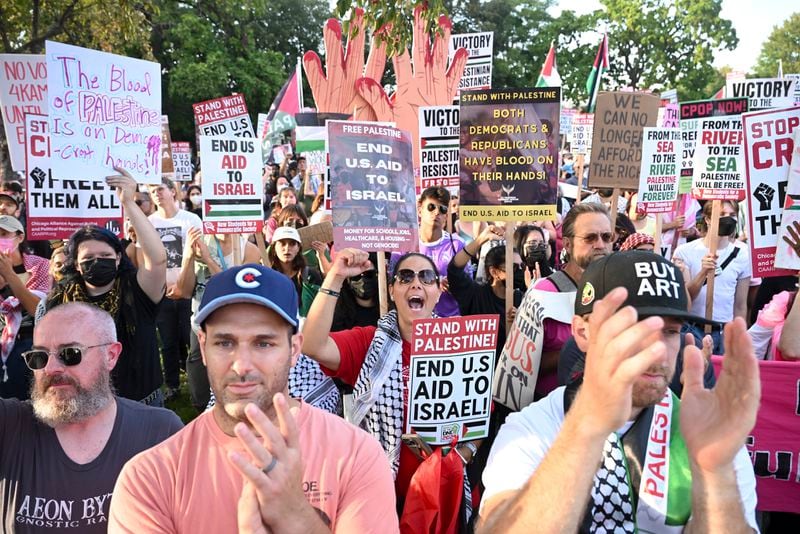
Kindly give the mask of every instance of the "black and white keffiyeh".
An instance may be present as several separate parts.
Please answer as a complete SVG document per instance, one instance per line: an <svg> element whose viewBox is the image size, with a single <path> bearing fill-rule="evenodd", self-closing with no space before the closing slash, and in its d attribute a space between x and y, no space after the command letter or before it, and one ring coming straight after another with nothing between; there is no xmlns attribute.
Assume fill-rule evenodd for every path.
<svg viewBox="0 0 800 534"><path fill-rule="evenodd" d="M631 491L627 476L627 470L625 464L625 456L617 433L612 433L606 441L604 445L602 462L595 476L591 492L590 532L596 533L631 534L636 531L633 516L633 507L631 499Z"/></svg>

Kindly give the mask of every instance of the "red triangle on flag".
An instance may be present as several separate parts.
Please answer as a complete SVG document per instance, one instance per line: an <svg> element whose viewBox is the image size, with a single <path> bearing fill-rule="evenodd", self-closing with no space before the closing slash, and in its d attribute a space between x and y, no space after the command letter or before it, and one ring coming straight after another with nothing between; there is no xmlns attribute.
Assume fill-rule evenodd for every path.
<svg viewBox="0 0 800 534"><path fill-rule="evenodd" d="M794 204L794 200L791 196L787 195L785 201L785 209L791 209Z"/></svg>

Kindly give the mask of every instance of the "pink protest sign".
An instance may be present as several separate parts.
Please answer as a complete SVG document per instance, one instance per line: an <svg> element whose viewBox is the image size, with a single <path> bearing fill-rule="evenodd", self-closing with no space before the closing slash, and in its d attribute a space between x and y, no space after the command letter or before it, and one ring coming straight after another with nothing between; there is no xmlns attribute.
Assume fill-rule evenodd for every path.
<svg viewBox="0 0 800 534"><path fill-rule="evenodd" d="M47 73L44 55L20 54L0 54L0 104L13 171L25 171L25 113L46 114L47 98Z"/></svg>
<svg viewBox="0 0 800 534"><path fill-rule="evenodd" d="M759 365L762 397L756 424L746 443L755 471L758 502L757 510L796 513L800 512L800 452L800 362L760 361ZM717 375L720 370L722 357L712 357Z"/></svg>

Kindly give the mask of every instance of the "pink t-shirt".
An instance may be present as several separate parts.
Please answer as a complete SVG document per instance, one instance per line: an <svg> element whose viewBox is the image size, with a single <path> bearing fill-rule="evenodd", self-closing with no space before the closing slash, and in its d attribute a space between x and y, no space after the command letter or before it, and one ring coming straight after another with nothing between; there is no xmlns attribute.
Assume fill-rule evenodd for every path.
<svg viewBox="0 0 800 534"><path fill-rule="evenodd" d="M543 322L543 352L560 351L563 346L572 334L570 324L562 323L553 319L545 318ZM538 394L543 395L548 394L558 386L557 371L546 372L540 371L536 384L536 390ZM540 280L535 284L535 288L542 291L553 292L558 292L558 288L549 280L545 278Z"/></svg>
<svg viewBox="0 0 800 534"><path fill-rule="evenodd" d="M137 534L156 533L237 533L237 504L245 481L228 458L228 450L245 451L237 438L222 433L211 412L206 412L169 439L131 459L124 467L115 486L110 513L109 532ZM363 431L335 416L302 402L296 418L299 429L303 466L302 484L306 498L333 532L347 533L356 532L392 533L399 531L392 477L390 466L378 442Z"/></svg>

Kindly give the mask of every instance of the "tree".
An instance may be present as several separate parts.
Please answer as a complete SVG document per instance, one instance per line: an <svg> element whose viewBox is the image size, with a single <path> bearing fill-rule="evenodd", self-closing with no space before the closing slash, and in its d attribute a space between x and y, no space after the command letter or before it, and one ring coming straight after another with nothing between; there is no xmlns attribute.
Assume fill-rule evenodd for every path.
<svg viewBox="0 0 800 534"><path fill-rule="evenodd" d="M738 43L738 39L730 21L720 17L721 0L603 0L604 10L602 18L608 26L609 40L610 76L618 86L627 86L637 89L662 89L677 88L682 100L708 97L703 92L716 75L712 63L715 51L725 49L733 50Z"/></svg>
<svg viewBox="0 0 800 534"><path fill-rule="evenodd" d="M759 77L776 77L780 60L782 61L784 73L800 73L800 11L789 17L780 27L776 26L762 47L755 69L755 74Z"/></svg>

